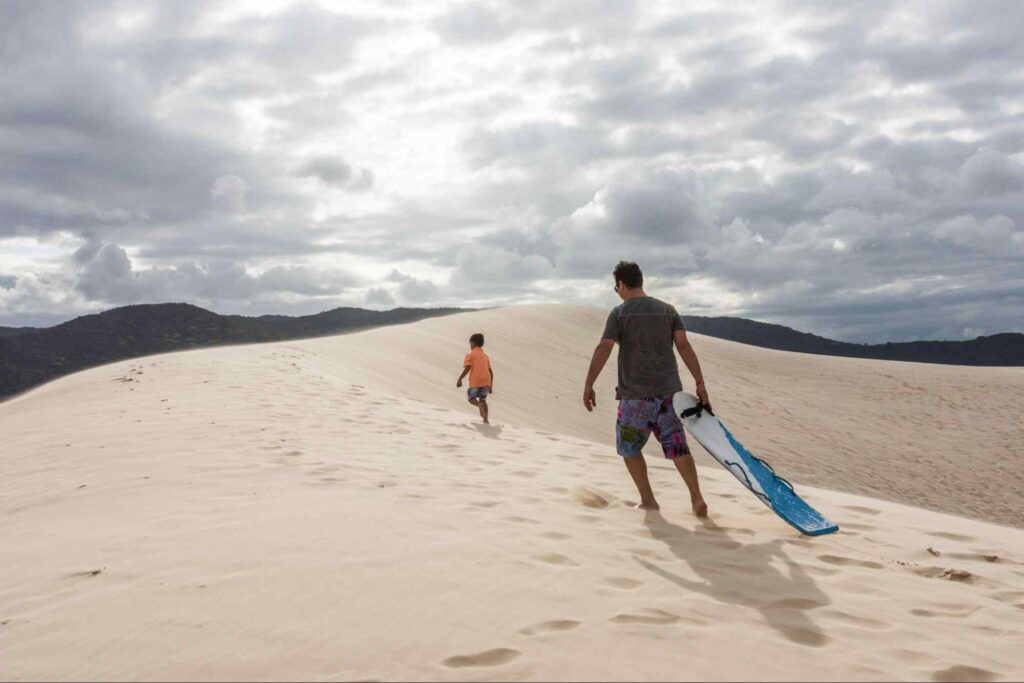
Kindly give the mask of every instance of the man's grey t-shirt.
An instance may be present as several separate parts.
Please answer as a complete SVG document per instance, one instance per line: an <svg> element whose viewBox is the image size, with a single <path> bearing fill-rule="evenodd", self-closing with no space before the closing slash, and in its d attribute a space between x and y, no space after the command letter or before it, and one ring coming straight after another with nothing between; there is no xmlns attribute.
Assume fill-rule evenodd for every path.
<svg viewBox="0 0 1024 683"><path fill-rule="evenodd" d="M674 393L682 390L676 361L673 336L676 330L684 330L681 318L673 306L649 296L629 298L610 312L602 338L614 340L619 344L617 399L636 399Z"/></svg>

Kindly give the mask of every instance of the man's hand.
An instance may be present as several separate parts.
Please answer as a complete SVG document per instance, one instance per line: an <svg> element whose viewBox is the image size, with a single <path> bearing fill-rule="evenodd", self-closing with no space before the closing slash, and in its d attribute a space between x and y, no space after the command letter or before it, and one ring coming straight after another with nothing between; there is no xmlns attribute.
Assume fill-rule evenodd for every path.
<svg viewBox="0 0 1024 683"><path fill-rule="evenodd" d="M584 405L588 412L592 412L596 404L596 393L593 387L588 386L584 388L583 399Z"/></svg>
<svg viewBox="0 0 1024 683"><path fill-rule="evenodd" d="M461 388L463 383L461 376L457 381L456 387L459 388Z"/></svg>
<svg viewBox="0 0 1024 683"><path fill-rule="evenodd" d="M702 405L711 406L710 401L708 396L708 392L703 384L696 386L697 395Z"/></svg>

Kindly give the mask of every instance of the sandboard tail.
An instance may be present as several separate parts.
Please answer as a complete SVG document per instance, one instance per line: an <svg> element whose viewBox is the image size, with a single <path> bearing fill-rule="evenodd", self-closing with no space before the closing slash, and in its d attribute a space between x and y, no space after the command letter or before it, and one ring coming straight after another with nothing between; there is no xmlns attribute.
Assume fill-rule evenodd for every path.
<svg viewBox="0 0 1024 683"><path fill-rule="evenodd" d="M712 412L709 406L702 406L696 397L685 392L675 394L674 406L688 432L721 464L727 469L751 492L785 521L802 533L811 536L823 535L837 531L839 527L821 514L798 495L789 481L777 474L769 464L755 456L740 443Z"/></svg>

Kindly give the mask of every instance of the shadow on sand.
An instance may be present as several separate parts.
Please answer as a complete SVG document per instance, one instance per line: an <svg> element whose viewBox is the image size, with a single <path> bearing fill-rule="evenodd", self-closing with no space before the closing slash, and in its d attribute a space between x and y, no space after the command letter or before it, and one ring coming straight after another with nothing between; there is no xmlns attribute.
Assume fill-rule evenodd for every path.
<svg viewBox="0 0 1024 683"><path fill-rule="evenodd" d="M474 429L484 436L490 438L499 439L502 431L502 426L478 423L473 424Z"/></svg>
<svg viewBox="0 0 1024 683"><path fill-rule="evenodd" d="M781 539L759 544L744 544L729 536L726 530L708 519L696 530L692 531L670 522L657 511L646 511L644 521L653 538L662 541L677 558L688 564L704 581L695 581L675 574L653 563L636 556L635 560L648 570L690 592L702 593L716 601L756 609L762 614L766 623L790 641L809 647L823 647L831 640L812 620L809 611L830 604L829 598L803 570L801 566L786 555ZM774 559L785 565L786 571L775 565Z"/></svg>

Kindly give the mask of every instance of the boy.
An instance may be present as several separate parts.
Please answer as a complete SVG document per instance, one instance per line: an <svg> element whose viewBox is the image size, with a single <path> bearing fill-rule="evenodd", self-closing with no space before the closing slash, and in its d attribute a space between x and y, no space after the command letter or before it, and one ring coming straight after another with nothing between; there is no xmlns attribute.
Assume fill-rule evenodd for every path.
<svg viewBox="0 0 1024 683"><path fill-rule="evenodd" d="M467 392L469 403L478 408L484 424L489 424L489 411L486 399L489 393L493 393L493 373L489 358L483 350L484 336L480 333L474 333L469 340L471 349L464 359L464 368L462 374L458 378L456 386L461 387L464 378L469 374L469 388Z"/></svg>

